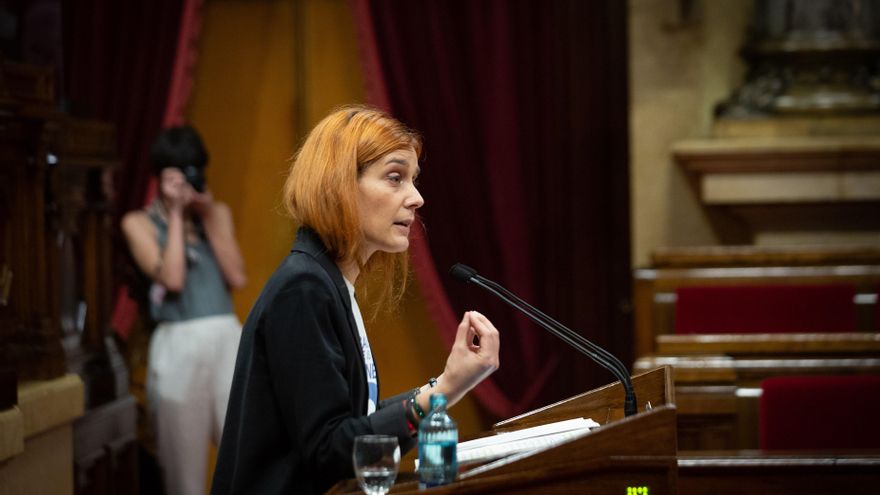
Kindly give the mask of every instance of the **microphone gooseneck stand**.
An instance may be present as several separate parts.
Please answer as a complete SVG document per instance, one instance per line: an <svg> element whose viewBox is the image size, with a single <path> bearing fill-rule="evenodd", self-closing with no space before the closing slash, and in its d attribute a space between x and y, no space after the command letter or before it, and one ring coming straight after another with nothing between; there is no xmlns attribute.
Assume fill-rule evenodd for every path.
<svg viewBox="0 0 880 495"><path fill-rule="evenodd" d="M624 416L631 416L637 413L637 403L629 372L620 360L606 350L565 326L523 300L502 286L481 276L471 268L459 263L450 268L450 274L458 280L467 283L472 283L491 293L512 307L525 315L534 322L608 370L620 381L625 391L624 406Z"/></svg>

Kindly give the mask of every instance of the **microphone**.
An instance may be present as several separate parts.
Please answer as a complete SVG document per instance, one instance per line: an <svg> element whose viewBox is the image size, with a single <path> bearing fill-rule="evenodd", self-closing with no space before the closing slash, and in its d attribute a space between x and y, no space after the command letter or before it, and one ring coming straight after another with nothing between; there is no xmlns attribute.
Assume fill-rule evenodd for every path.
<svg viewBox="0 0 880 495"><path fill-rule="evenodd" d="M622 362L609 352L568 328L529 304L502 286L479 275L474 269L457 262L450 270L450 274L456 279L465 283L472 283L491 293L515 309L521 312L537 324L611 372L621 383L625 391L624 408L625 417L637 414L637 403L629 372Z"/></svg>

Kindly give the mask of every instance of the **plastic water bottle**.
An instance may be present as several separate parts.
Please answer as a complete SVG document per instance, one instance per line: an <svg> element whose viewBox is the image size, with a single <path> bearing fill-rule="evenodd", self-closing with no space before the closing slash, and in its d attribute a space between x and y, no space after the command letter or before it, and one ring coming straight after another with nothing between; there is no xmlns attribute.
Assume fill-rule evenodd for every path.
<svg viewBox="0 0 880 495"><path fill-rule="evenodd" d="M424 488L448 484L455 481L458 466L457 457L458 430L456 422L447 414L446 407L447 403L445 395L436 392L430 399L430 412L420 423L418 436L420 488Z"/></svg>

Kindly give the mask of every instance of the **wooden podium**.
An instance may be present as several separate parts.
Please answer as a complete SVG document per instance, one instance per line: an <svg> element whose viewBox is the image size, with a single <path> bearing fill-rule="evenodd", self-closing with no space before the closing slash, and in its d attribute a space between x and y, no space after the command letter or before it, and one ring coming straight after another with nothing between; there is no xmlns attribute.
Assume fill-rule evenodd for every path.
<svg viewBox="0 0 880 495"><path fill-rule="evenodd" d="M493 432L509 431L579 417L590 418L603 425L583 437L543 450L510 456L487 464L460 466L459 480L452 484L419 492L416 474L401 473L390 494L426 493L580 493L626 495L673 494L677 492L677 465L676 416L671 367L662 367L633 377L632 381L638 401L639 414L625 418L623 414L623 390L621 384L617 382L501 422L493 426ZM360 493L356 480L346 480L337 484L328 493ZM653 407L646 411L648 403Z"/></svg>

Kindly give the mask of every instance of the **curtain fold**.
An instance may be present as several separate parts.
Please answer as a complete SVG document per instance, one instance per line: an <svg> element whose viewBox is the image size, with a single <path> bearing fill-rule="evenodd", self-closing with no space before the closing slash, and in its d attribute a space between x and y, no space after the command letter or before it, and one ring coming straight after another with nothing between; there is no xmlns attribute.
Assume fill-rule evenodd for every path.
<svg viewBox="0 0 880 495"><path fill-rule="evenodd" d="M185 109L191 95L194 84L194 77L193 73L198 59L198 43L202 25L202 9L204 0L184 0L179 31L177 37L177 45L174 59L162 127L180 126L185 123Z"/></svg>
<svg viewBox="0 0 880 495"><path fill-rule="evenodd" d="M351 0L358 27L370 101L422 132L426 139L422 162L423 232L414 237L412 249L417 276L432 315L446 342L451 342L458 313L475 308L490 317L502 333L502 368L474 391L480 403L498 417L505 417L581 392L608 381L611 376L485 293L437 275L459 260L471 266L595 342L609 348L625 362L631 361L631 332L626 308L629 300L629 256L627 152L626 7L619 2L539 1L439 1Z"/></svg>
<svg viewBox="0 0 880 495"><path fill-rule="evenodd" d="M148 155L149 146L161 127L165 114L185 0L156 0L148 2L120 2L113 0L76 0L63 3L64 31L64 98L72 116L110 121L116 127L119 156L122 164L116 175L116 210L118 215L142 206L151 176Z"/></svg>
<svg viewBox="0 0 880 495"><path fill-rule="evenodd" d="M155 0L147 3L106 0L80 0L64 4L65 99L73 116L99 119L115 123L121 166L116 175L116 211L119 218L128 211L141 207L155 195L155 184L148 155L149 147L162 127L184 124L184 110L193 86L193 70L197 57L197 43L201 25L202 0ZM121 337L126 338L138 316L137 303L128 296L127 286L119 286L110 325Z"/></svg>
<svg viewBox="0 0 880 495"><path fill-rule="evenodd" d="M439 329L453 329L453 331L441 331L441 338L448 347L452 346L458 322L439 277L425 237L424 227L420 219L414 225L411 237L410 253L414 272L425 301L428 313ZM367 99L371 104L388 112L393 113L388 96L387 88L382 70L370 12L367 4L368 0L355 0L351 5L355 9L360 52L365 78ZM479 384L475 392L481 403L489 412L498 417L503 417L513 410L513 405L492 380Z"/></svg>

